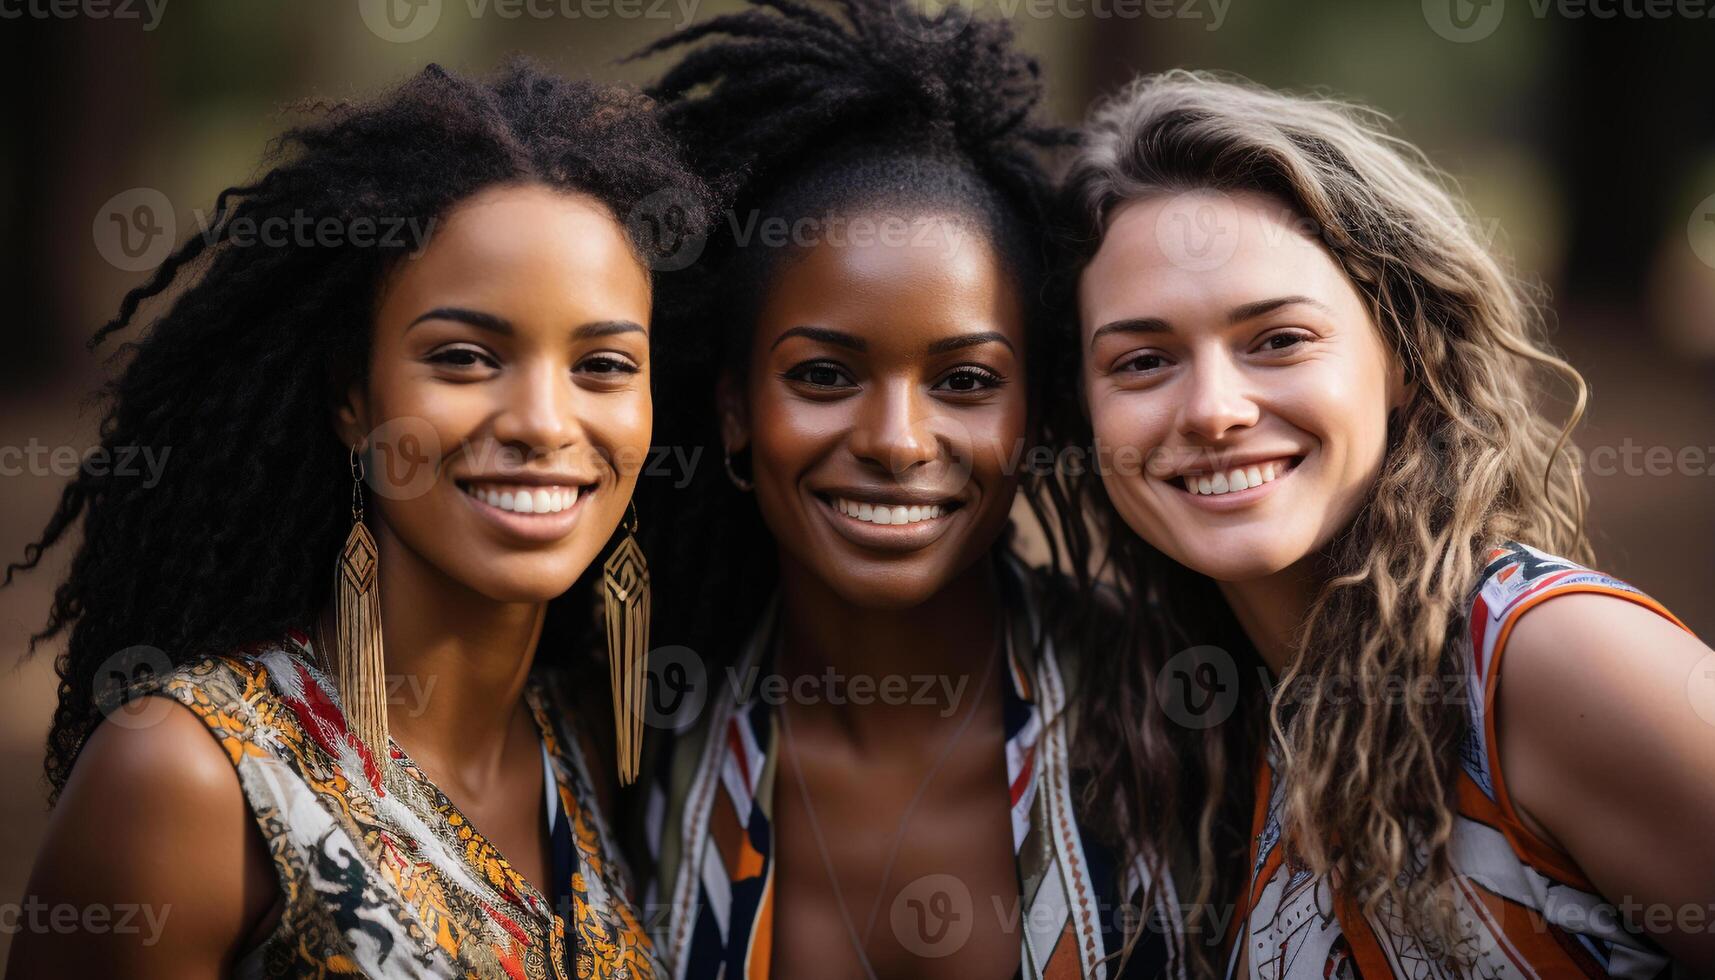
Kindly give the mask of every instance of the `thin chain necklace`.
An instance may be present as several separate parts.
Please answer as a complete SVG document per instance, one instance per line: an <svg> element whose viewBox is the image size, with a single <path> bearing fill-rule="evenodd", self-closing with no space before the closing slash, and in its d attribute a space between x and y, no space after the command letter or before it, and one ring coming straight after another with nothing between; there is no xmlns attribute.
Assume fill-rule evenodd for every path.
<svg viewBox="0 0 1715 980"><path fill-rule="evenodd" d="M1009 639L1003 616L1000 635L992 645L974 703L947 741L934 763L926 773L902 814L898 828L894 834L879 886L863 933L860 938L848 910L822 829L814 808L792 736L788 710L790 702L782 703L779 714L783 741L797 777L798 789L819 854L850 942L867 978L878 979L865 951L911 817L934 778L974 719L987 692L1002 645ZM782 639L778 630L774 641L776 663Z"/></svg>

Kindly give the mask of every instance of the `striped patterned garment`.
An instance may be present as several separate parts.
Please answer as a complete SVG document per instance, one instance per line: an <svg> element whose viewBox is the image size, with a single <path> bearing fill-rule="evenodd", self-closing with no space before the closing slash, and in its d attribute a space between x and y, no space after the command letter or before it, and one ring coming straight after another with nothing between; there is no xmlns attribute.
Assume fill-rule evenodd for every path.
<svg viewBox="0 0 1715 980"><path fill-rule="evenodd" d="M1556 596L1582 592L1613 595L1644 606L1682 626L1665 608L1624 582L1515 542L1492 550L1468 608L1468 678L1470 725L1465 743L1452 855L1459 915L1469 938L1458 951L1473 964L1465 976L1497 980L1536 978L1665 978L1687 976L1650 939L1622 927L1618 914L1569 857L1539 838L1523 823L1508 796L1499 763L1494 711L1501 659L1508 634L1524 611ZM1233 947L1228 976L1237 977L1241 949L1247 955L1249 980L1308 980L1403 977L1437 980L1456 976L1406 933L1401 918L1391 910L1369 917L1327 881L1294 862L1281 843L1282 788L1268 762L1260 766L1249 908L1236 918L1246 926Z"/></svg>
<svg viewBox="0 0 1715 980"><path fill-rule="evenodd" d="M753 699L741 700L724 691L711 699L695 726L677 737L656 757L644 824L656 872L646 885L644 907L651 910L658 950L675 980L765 980L769 974L772 920L771 808L776 762L776 716L772 708ZM1007 608L1016 611L1008 625L1009 683L1004 683L1005 750L1015 851L1022 898L1020 978L1116 978L1123 928L1137 911L1122 904L1115 855L1085 834L1074 814L1074 777L1069 765L1068 677L1040 623L1037 574L1010 556L1000 563ZM1170 878L1164 875L1154 895L1153 927L1142 932L1123 973L1125 977L1165 976L1172 946L1180 941L1178 905ZM744 677L762 663L773 629L772 611L760 622L731 676ZM1124 896L1141 896L1153 879L1141 865L1127 873Z"/></svg>

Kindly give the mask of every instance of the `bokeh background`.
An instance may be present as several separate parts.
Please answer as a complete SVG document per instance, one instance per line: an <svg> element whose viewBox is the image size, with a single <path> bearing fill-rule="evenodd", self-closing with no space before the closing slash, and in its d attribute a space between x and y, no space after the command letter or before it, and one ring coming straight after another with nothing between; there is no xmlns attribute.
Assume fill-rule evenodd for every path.
<svg viewBox="0 0 1715 980"><path fill-rule="evenodd" d="M1715 0L976 0L979 11L1008 18L1046 68L1049 117L1075 123L1095 97L1141 72L1182 66L1230 70L1278 87L1323 90L1380 106L1464 188L1487 232L1549 291L1559 347L1590 381L1594 402L1577 441L1591 455L1592 526L1603 565L1661 598L1706 638L1715 637L1715 138L1707 69L1715 52ZM734 8L730 0L0 0L0 70L8 96L0 139L0 322L0 559L16 560L41 528L67 475L51 452L90 446L98 413L87 397L102 381L108 350L88 352L84 342L159 255L156 238L193 235L220 189L252 177L267 139L293 119L292 102L368 94L431 62L480 72L516 50L567 72L643 83L659 63L618 63L619 57L671 29ZM52 644L23 659L68 554L62 550L0 596L0 903L20 897L45 815L39 753L53 704ZM0 963L11 938L0 933Z"/></svg>

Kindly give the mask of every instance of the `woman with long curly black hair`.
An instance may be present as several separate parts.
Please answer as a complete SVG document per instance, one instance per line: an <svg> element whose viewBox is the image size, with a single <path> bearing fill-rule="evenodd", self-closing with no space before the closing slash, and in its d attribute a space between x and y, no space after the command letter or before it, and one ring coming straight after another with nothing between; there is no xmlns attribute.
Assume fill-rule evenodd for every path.
<svg viewBox="0 0 1715 980"><path fill-rule="evenodd" d="M791 0L756 0L755 7L680 31L645 52L691 47L655 88L670 132L736 203L712 233L694 279L675 280L661 330L672 338L658 412L663 440L724 461L701 469L669 519L646 528L658 569L656 639L684 646L652 667L663 682L690 682L656 704L679 735L658 753L641 854L667 914L658 946L679 977L1078 976L1157 975L1167 965L1175 933L1139 911L1173 904L1163 855L1121 867L1115 843L1090 832L1078 778L1070 765L1079 652L1053 641L1055 581L1014 557L1008 523L1019 488L1045 524L1054 508L1038 469L1048 290L1045 220L1050 190L1039 156L1064 136L1030 121L1043 87L1034 61L1016 51L1005 23L925 18L897 0L848 0L822 9ZM692 696L700 664L712 697Z"/></svg>
<svg viewBox="0 0 1715 980"><path fill-rule="evenodd" d="M555 78L522 63L480 82L431 67L375 103L338 105L279 140L272 167L256 182L222 192L208 233L188 240L95 338L127 328L147 302L174 295L107 392L102 447L154 447L171 456L157 483L93 469L76 477L20 570L81 530L75 556L38 641L69 633L46 764L57 803L29 890L34 902L92 907L142 903L153 930L19 934L11 976L427 975L651 977L654 960L617 871L582 742L590 733L566 676L590 658L591 591L585 576L624 518L650 436L651 244L626 229L657 193L696 202L704 192L639 94Z"/></svg>

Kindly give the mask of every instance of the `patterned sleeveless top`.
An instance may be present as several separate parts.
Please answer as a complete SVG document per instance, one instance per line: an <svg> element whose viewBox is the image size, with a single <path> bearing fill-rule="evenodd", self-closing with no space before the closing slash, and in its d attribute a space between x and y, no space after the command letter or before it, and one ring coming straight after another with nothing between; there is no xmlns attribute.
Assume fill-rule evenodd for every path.
<svg viewBox="0 0 1715 980"><path fill-rule="evenodd" d="M1017 919L1021 978L1116 978L1124 928L1140 918L1139 896L1154 895L1150 918L1125 965L1124 978L1153 978L1167 975L1170 954L1180 941L1179 908L1170 872L1156 878L1141 863L1129 869L1121 889L1117 856L1080 827L1075 815L1076 781L1070 763L1069 670L1064 670L1039 619L1033 573L1013 558L1000 563L1004 604L1010 611L1003 699L1005 754L1014 849L1022 902ZM759 684L737 694L717 679L696 724L678 735L655 756L643 828L656 873L645 884L645 909L666 909L655 941L675 980L766 980L770 976L774 899L771 815L780 744L778 711L751 696ZM727 677L741 683L764 670L775 617L771 608ZM962 903L969 922L969 897L949 896L955 912L936 926L952 921ZM919 938L927 949L947 940L927 931Z"/></svg>
<svg viewBox="0 0 1715 980"><path fill-rule="evenodd" d="M1603 593L1637 603L1684 627L1658 603L1621 581L1515 542L1493 549L1467 604L1466 635L1470 723L1463 749L1452 852L1459 917L1469 937L1460 950L1476 978L1599 977L1656 978L1687 976L1647 937L1625 930L1618 914L1569 857L1528 830L1510 800L1500 766L1494 713L1501 661L1509 633L1523 612L1548 599L1574 593ZM1259 771L1251 886L1237 918L1241 924L1229 966L1229 978L1237 977L1240 949L1247 955L1249 980L1321 980L1325 978L1454 977L1409 935L1400 916L1386 908L1370 917L1326 880L1295 864L1281 840L1282 791L1267 760Z"/></svg>
<svg viewBox="0 0 1715 980"><path fill-rule="evenodd" d="M366 747L347 733L335 685L319 670L306 636L293 634L282 644L184 665L162 679L160 693L179 700L202 719L234 765L250 810L272 856L283 901L277 928L239 961L237 974L246 977L353 976L381 977L586 978L652 980L660 974L650 944L629 903L615 847L594 804L595 792L569 719L569 697L553 674L533 677L526 695L557 785L557 819L569 827L554 865L569 873L553 883L557 903L529 884L393 742L385 781Z"/></svg>

